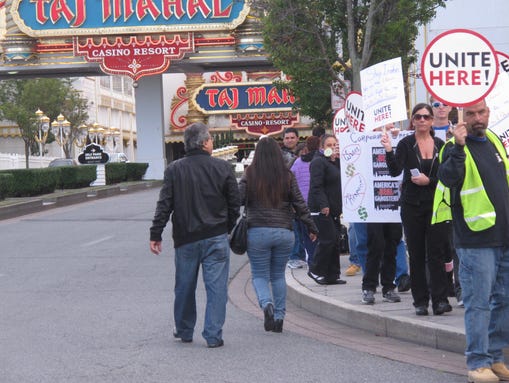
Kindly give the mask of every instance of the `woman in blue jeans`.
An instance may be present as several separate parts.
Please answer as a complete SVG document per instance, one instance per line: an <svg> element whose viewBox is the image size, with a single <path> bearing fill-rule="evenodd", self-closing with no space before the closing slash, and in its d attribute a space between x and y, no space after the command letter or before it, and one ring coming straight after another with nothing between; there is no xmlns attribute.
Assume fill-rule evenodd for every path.
<svg viewBox="0 0 509 383"><path fill-rule="evenodd" d="M308 227L311 239L316 239L317 229L301 194L294 176L285 164L279 145L275 140L269 137L263 137L257 144L253 160L251 164L246 170L240 182L239 188L242 202L247 210L248 232L248 241L247 252L251 267L252 281L260 306L264 312L264 327L266 331L282 332L286 306L286 291L285 270L288 259L294 245L293 222L295 215Z"/></svg>

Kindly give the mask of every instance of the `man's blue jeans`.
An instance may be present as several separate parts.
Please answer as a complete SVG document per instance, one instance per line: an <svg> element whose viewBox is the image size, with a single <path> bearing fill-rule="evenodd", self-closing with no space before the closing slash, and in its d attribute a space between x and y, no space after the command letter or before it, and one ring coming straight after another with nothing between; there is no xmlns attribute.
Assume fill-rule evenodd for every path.
<svg viewBox="0 0 509 383"><path fill-rule="evenodd" d="M367 246L367 223L356 222L354 223L350 223L348 231L350 252L350 256L349 260L351 264L360 265L364 274L365 268L368 249Z"/></svg>
<svg viewBox="0 0 509 383"><path fill-rule="evenodd" d="M202 265L202 272L207 298L204 325L202 335L209 344L217 344L222 338L222 328L225 322L229 268L229 260L230 252L227 233L183 245L175 249L175 286L174 317L177 334L183 339L192 339L197 317L195 293L200 265Z"/></svg>
<svg viewBox="0 0 509 383"><path fill-rule="evenodd" d="M285 270L287 261L294 245L295 234L290 230L282 228L260 227L248 228L248 242L247 253L250 261L252 277L252 283L258 299L259 306L264 309L268 303L273 303L274 307L274 319L284 319L286 308L286 289Z"/></svg>
<svg viewBox="0 0 509 383"><path fill-rule="evenodd" d="M294 244L291 254L290 252L289 260L306 260L306 254L303 240L302 236L303 234L302 229L303 223L297 219L293 219L293 231L295 238Z"/></svg>
<svg viewBox="0 0 509 383"><path fill-rule="evenodd" d="M496 247L494 248L456 248L460 262L459 275L465 309L466 352L467 366L469 370L485 367L490 367L492 363L503 362L503 350L509 343L509 247Z"/></svg>
<svg viewBox="0 0 509 383"><path fill-rule="evenodd" d="M399 280L402 275L409 275L409 270L405 243L402 239L397 246L396 263L396 267L395 284L397 285L399 284Z"/></svg>

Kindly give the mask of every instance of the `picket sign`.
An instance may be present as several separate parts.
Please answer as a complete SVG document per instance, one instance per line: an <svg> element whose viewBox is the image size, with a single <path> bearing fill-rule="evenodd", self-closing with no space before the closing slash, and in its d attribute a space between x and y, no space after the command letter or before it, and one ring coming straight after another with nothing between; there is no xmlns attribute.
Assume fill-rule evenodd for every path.
<svg viewBox="0 0 509 383"><path fill-rule="evenodd" d="M499 74L499 66L497 54L492 44L483 36L475 31L464 29L453 29L436 36L425 49L421 63L421 74L425 86L435 99L451 106L462 107L473 105L485 98L491 91L495 85Z"/></svg>

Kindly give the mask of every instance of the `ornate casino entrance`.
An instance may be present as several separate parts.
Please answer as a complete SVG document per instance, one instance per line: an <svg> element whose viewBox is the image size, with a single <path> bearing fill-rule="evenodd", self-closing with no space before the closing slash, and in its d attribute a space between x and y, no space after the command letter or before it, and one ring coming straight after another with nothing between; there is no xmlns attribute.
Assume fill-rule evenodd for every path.
<svg viewBox="0 0 509 383"><path fill-rule="evenodd" d="M104 0L89 3L85 0L0 0L0 79L53 76L60 77L95 76L106 74L117 74L131 77L135 82L137 148L137 161L150 163L146 178L161 179L167 163L182 154L182 130L190 123L197 121L207 122L218 137L226 137L243 149L249 149L261 134L279 134L286 126L295 126L301 129L308 127L292 112L292 98L272 87L271 81L282 76L276 72L264 53L259 18L244 0L177 0L169 2L153 0ZM164 73L179 74L185 78L182 85L171 91Z"/></svg>

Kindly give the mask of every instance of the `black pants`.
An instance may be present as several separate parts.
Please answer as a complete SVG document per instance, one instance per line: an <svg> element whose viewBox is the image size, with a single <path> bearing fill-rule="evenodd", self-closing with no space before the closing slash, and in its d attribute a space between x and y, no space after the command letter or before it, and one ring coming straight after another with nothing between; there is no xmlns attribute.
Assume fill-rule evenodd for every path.
<svg viewBox="0 0 509 383"><path fill-rule="evenodd" d="M396 258L397 248L402 236L402 228L400 223L367 223L367 240L368 254L367 252L365 271L362 283L362 289L367 290L376 291L379 279L379 275L383 294L395 288L394 282L396 269Z"/></svg>
<svg viewBox="0 0 509 383"><path fill-rule="evenodd" d="M447 302L448 280L445 268L445 261L451 257L448 253L449 243L449 223L443 223L431 225L432 201L417 206L403 203L401 209L401 216L409 255L410 265L411 290L415 306L428 306L431 294L432 306L435 307L440 302Z"/></svg>
<svg viewBox="0 0 509 383"><path fill-rule="evenodd" d="M326 216L320 213L319 215L312 217L319 231L318 240L310 267L310 271L314 274L325 277L327 281L335 281L340 276L340 265L339 261L340 251L339 243L340 237L340 222L339 218L334 218L330 216Z"/></svg>

